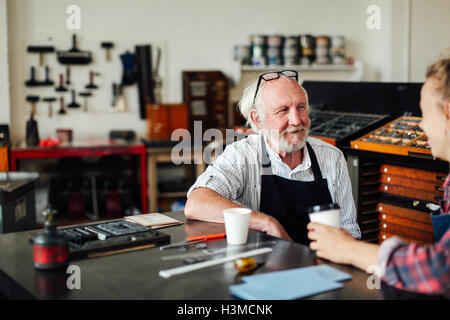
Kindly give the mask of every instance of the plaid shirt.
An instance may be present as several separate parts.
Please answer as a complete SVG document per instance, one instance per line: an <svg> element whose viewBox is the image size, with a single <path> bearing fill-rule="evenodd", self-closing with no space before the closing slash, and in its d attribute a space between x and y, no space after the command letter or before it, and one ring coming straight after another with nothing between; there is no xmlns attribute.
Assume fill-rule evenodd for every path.
<svg viewBox="0 0 450 320"><path fill-rule="evenodd" d="M409 244L396 237L391 238L383 242L380 248L378 259L378 263L381 279L390 285L400 289L428 294L441 294L446 296L450 296L450 229L448 229L442 237L439 242L426 247L415 244ZM441 214L450 214L450 175L449 173L444 184L444 197L441 203Z"/></svg>

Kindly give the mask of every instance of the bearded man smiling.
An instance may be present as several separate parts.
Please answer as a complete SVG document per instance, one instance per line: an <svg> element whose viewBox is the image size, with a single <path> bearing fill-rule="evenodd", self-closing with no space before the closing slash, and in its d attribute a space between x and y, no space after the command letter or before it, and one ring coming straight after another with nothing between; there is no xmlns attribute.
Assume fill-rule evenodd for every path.
<svg viewBox="0 0 450 320"><path fill-rule="evenodd" d="M224 223L222 209L236 207L246 207L251 209L250 228L264 232L270 235L304 244L309 244L306 226L309 222L308 207L333 203L339 205L341 226L355 238L360 238L360 234L346 161L341 151L335 147L318 139L308 137L310 123L308 97L304 88L298 84L298 75L296 71L286 70L262 74L245 89L239 105L241 112L256 133L227 146L225 150L196 181L189 191L185 211L186 218L206 221Z"/></svg>

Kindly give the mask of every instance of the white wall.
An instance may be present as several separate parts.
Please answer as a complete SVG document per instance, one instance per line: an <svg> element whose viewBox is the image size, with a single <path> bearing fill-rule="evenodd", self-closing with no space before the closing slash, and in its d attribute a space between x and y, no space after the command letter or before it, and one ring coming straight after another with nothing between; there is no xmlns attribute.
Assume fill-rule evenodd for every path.
<svg viewBox="0 0 450 320"><path fill-rule="evenodd" d="M6 0L0 0L0 123L10 124L10 99L9 76L8 53L7 20L7 5Z"/></svg>
<svg viewBox="0 0 450 320"><path fill-rule="evenodd" d="M66 28L66 9L71 3L81 7L81 29L79 33L79 48L93 51L95 61L91 66L73 68L73 81L78 87L87 83L87 70L92 69L103 74L96 80L101 87L90 100L91 113L73 112L66 116L49 119L46 115L46 105L41 103L38 120L41 137L53 135L57 127L73 127L76 138L103 137L112 129L133 129L140 135L145 135L146 123L138 118L137 90L135 86L126 91L131 111L123 114L111 114L108 110L111 98L110 82L120 80L121 66L117 56L111 65L104 63L104 51L99 48L99 42L107 40L114 41L120 50L113 51L117 55L136 44L149 43L162 45L164 52L163 60L164 100L168 102L177 102L182 100L182 86L181 71L186 70L217 69L230 76L237 65L233 61L233 45L248 44L250 34L268 34L274 32L285 35L297 35L306 33L331 35L340 34L345 36L347 54L364 63L364 81L390 81L394 78L404 78L405 68L392 63L402 59L397 55L406 52L405 45L399 45L406 24L398 23L397 15L405 17L404 10L410 0L318 0L314 1L286 0L275 1L269 0L132 0L128 1L116 0L8 0L8 33L9 37L12 135L14 140L24 140L25 124L30 108L25 102L25 95L33 93L48 95L53 90L25 88L24 83L29 76L29 66L37 63L37 57L25 53L27 45L51 43L63 51L71 47L71 31ZM381 8L381 30L370 30L366 27L367 7L374 4ZM64 70L53 55L49 61L55 81L59 72ZM412 6L424 6L425 2L442 4L445 0L419 1L413 1ZM420 17L425 30L430 17ZM447 41L448 36L436 37L439 43ZM410 60L415 62L419 59L413 55Z"/></svg>
<svg viewBox="0 0 450 320"><path fill-rule="evenodd" d="M425 78L426 67L445 49L450 47L450 0L411 0L411 38L410 53L411 57L410 72L410 81L417 82L423 82Z"/></svg>
<svg viewBox="0 0 450 320"><path fill-rule="evenodd" d="M410 52L410 45L411 1L409 0L398 0L392 2L391 48L391 81L398 82L408 82L409 78Z"/></svg>

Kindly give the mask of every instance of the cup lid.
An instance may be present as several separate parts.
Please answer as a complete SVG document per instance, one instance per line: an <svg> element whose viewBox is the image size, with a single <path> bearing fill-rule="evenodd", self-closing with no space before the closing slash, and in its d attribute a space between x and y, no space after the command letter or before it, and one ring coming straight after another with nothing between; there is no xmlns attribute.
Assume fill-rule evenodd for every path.
<svg viewBox="0 0 450 320"><path fill-rule="evenodd" d="M307 212L309 213L307 214L315 213L327 210L337 209L341 209L340 208L339 204L335 203L327 203L329 204L325 204L308 207Z"/></svg>

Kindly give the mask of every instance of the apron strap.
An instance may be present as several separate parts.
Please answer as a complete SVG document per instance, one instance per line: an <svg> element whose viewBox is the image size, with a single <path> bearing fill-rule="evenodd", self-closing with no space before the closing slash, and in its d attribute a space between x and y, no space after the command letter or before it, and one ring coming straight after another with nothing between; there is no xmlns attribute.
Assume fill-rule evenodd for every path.
<svg viewBox="0 0 450 320"><path fill-rule="evenodd" d="M262 156L262 174L265 175L273 175L271 167L271 163L270 158L266 149L264 138L264 137L265 136L261 135Z"/></svg>
<svg viewBox="0 0 450 320"><path fill-rule="evenodd" d="M310 156L311 162L311 167L316 181L324 179L323 178L321 172L320 167L317 160L316 156L311 146L307 141L306 144Z"/></svg>

